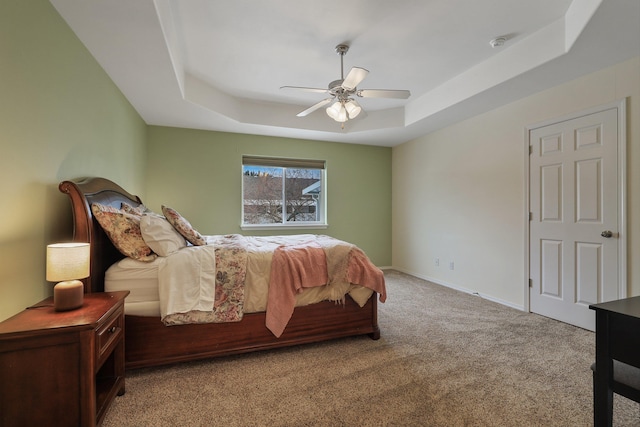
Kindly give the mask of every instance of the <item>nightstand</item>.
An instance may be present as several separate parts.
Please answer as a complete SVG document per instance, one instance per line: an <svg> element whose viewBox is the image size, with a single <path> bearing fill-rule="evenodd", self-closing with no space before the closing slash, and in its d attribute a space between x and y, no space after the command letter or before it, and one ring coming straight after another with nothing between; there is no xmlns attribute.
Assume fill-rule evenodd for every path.
<svg viewBox="0 0 640 427"><path fill-rule="evenodd" d="M100 425L113 399L125 392L124 347L124 300L130 291L85 294L83 306L75 310L57 313L53 308L53 299L49 298L0 323L0 426L26 425L71 426L91 426Z"/></svg>

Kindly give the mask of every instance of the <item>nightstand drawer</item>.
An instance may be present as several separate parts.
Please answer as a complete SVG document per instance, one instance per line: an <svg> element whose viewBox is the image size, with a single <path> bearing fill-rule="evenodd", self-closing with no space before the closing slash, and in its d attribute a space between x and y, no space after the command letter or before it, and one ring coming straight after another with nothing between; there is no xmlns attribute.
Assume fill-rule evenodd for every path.
<svg viewBox="0 0 640 427"><path fill-rule="evenodd" d="M123 332L123 324L124 320L123 315L123 309L120 308L101 326L96 331L96 350L97 360L96 369L100 368L104 362L104 360L111 352L113 347L122 341L120 339Z"/></svg>

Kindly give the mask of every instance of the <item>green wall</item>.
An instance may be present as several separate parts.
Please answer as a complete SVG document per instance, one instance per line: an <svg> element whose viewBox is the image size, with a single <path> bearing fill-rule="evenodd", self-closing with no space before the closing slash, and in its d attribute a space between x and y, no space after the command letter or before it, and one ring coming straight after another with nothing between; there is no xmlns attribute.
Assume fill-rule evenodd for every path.
<svg viewBox="0 0 640 427"><path fill-rule="evenodd" d="M216 132L199 130L150 126L148 131L147 190L146 205L159 212L162 203L179 210L202 234L288 234L305 232L328 235L354 243L364 250L376 265L389 266L391 262L391 148ZM328 228L319 230L244 231L240 229L241 215L241 155L259 155L326 160Z"/></svg>
<svg viewBox="0 0 640 427"><path fill-rule="evenodd" d="M71 211L67 197L58 191L57 186L61 180L91 175L108 177L134 192L143 194L144 186L147 126L48 1L44 0L0 0L0 195L0 210L4 213L0 225L0 321L52 294L52 285L45 280L45 256L47 244L71 239Z"/></svg>

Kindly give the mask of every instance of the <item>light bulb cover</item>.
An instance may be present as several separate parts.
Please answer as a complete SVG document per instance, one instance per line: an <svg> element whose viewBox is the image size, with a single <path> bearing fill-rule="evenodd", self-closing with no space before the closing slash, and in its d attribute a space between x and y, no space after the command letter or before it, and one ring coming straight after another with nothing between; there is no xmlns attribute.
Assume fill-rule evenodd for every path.
<svg viewBox="0 0 640 427"><path fill-rule="evenodd" d="M338 122L343 123L347 121L351 118L355 118L362 110L358 103L352 99L344 100L336 100L331 106L326 109L327 115L333 119Z"/></svg>
<svg viewBox="0 0 640 427"><path fill-rule="evenodd" d="M355 101L355 100L351 99L349 101L345 103L345 108L349 118L352 119L356 118L360 113L362 110L361 106Z"/></svg>
<svg viewBox="0 0 640 427"><path fill-rule="evenodd" d="M337 121L337 118L339 114L341 107L340 101L336 101L335 103L328 107L327 107L326 111L328 116Z"/></svg>

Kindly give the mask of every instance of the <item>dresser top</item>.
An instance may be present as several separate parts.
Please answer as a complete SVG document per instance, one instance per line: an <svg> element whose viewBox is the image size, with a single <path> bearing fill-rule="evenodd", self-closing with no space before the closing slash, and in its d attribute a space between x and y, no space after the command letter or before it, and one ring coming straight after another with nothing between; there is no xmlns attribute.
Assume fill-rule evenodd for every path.
<svg viewBox="0 0 640 427"><path fill-rule="evenodd" d="M590 308L599 311L606 311L632 317L640 318L640 296L636 296L597 304L590 305Z"/></svg>

